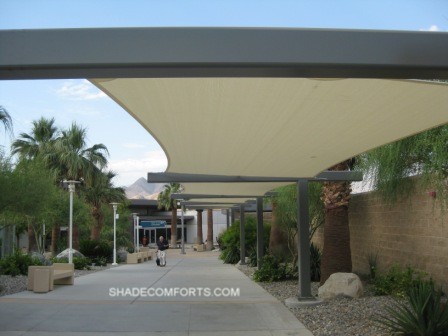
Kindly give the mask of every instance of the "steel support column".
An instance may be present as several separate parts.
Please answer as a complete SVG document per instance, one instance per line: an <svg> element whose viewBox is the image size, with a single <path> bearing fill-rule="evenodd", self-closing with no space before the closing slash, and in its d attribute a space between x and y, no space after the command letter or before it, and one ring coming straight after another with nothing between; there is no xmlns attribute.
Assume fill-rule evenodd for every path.
<svg viewBox="0 0 448 336"><path fill-rule="evenodd" d="M262 266L262 260L264 253L264 238L263 217L263 198L261 197L257 197L256 201L257 215L257 267L260 269Z"/></svg>
<svg viewBox="0 0 448 336"><path fill-rule="evenodd" d="M226 229L229 229L230 223L230 210L228 209L226 209Z"/></svg>
<svg viewBox="0 0 448 336"><path fill-rule="evenodd" d="M245 265L245 222L244 208L244 204L241 204L240 207L240 263L241 265ZM232 210L232 215L234 212L232 208Z"/></svg>
<svg viewBox="0 0 448 336"><path fill-rule="evenodd" d="M310 247L309 234L310 230L309 225L308 191L308 181L304 179L300 179L297 183L297 205L298 211L297 215L298 235L298 261L299 283L299 289L298 298L299 300L303 299L307 300L314 299L311 293L310 259Z"/></svg>
<svg viewBox="0 0 448 336"><path fill-rule="evenodd" d="M235 220L235 212L234 208L231 208L230 211L230 224L234 224L233 223Z"/></svg>

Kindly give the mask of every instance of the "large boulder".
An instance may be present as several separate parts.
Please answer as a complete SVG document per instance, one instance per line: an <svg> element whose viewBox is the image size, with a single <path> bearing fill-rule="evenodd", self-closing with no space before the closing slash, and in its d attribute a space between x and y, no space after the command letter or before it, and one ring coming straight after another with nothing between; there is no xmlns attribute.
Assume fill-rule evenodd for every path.
<svg viewBox="0 0 448 336"><path fill-rule="evenodd" d="M362 282L356 274L350 273L333 273L328 279L318 290L318 296L323 299L331 299L339 296L357 298L361 297L363 294L363 289Z"/></svg>

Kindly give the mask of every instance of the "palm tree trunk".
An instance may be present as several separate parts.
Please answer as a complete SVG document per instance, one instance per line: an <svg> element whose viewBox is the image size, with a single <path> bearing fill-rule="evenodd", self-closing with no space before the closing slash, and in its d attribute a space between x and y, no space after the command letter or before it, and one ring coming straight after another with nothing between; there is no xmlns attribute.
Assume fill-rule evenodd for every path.
<svg viewBox="0 0 448 336"><path fill-rule="evenodd" d="M52 229L51 236L51 246L50 250L52 253L52 255L55 255L57 251L57 243L59 236L60 232L60 228L59 225L55 225Z"/></svg>
<svg viewBox="0 0 448 336"><path fill-rule="evenodd" d="M73 245L73 249L79 250L79 228L77 224L73 223L73 234L72 239L73 239L72 243Z"/></svg>
<svg viewBox="0 0 448 336"><path fill-rule="evenodd" d="M213 211L212 209L208 209L207 212L207 244L206 249L209 251L211 251L213 247Z"/></svg>
<svg viewBox="0 0 448 336"><path fill-rule="evenodd" d="M276 218L276 203L274 200L272 203L272 215L270 235L269 242L269 249L272 254L277 257L281 258L286 256L289 252L288 245L288 239L287 235L278 224Z"/></svg>
<svg viewBox="0 0 448 336"><path fill-rule="evenodd" d="M348 214L347 207L340 207L338 208L326 210L326 215L324 233L324 244L321 268L321 285L328 279L331 274L338 272L352 272L352 266L350 244L350 235L348 221Z"/></svg>
<svg viewBox="0 0 448 336"><path fill-rule="evenodd" d="M35 234L33 228L32 224L30 223L28 223L28 252L31 252L36 250Z"/></svg>
<svg viewBox="0 0 448 336"><path fill-rule="evenodd" d="M348 217L348 211L351 189L349 182L326 182L323 187L322 198L325 208L324 243L321 267L321 285L327 280L331 274L338 272L352 272L352 266L350 244L350 235ZM331 168L330 170L339 171L349 170L353 164L353 160L347 160Z"/></svg>
<svg viewBox="0 0 448 336"><path fill-rule="evenodd" d="M197 233L196 244L199 245L203 244L203 235L202 224L203 226L202 220L202 216L203 210L196 210L197 212Z"/></svg>
<svg viewBox="0 0 448 336"><path fill-rule="evenodd" d="M102 213L95 211L95 213L93 215L95 219L95 221L94 225L91 229L91 231L90 236L91 240L99 241L101 232L104 225L104 217Z"/></svg>
<svg viewBox="0 0 448 336"><path fill-rule="evenodd" d="M176 247L177 239L177 209L175 206L171 209L172 213L171 232L171 245L172 247Z"/></svg>

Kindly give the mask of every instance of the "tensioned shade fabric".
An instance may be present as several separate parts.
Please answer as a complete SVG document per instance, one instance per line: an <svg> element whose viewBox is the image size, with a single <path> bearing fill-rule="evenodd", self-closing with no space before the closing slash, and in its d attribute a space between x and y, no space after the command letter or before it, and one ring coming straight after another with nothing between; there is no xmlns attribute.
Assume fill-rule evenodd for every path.
<svg viewBox="0 0 448 336"><path fill-rule="evenodd" d="M229 175L299 177L312 177L337 163L373 148L448 122L448 86L442 83L405 80L359 79L256 78L123 78L119 79L92 79L93 83L111 97L140 122L158 141L168 157L168 172ZM185 183L185 193L261 195L282 184L278 183Z"/></svg>

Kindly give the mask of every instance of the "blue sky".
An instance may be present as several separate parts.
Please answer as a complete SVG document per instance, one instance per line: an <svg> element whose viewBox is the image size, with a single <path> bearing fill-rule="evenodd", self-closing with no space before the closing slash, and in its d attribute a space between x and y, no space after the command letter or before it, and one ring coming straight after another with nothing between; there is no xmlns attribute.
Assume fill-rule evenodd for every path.
<svg viewBox="0 0 448 336"><path fill-rule="evenodd" d="M446 32L448 28L448 0L378 0L374 1L352 0L325 1L209 0L202 1L174 0L153 1L149 0L122 1L114 0L0 0L0 29L78 28L97 27L201 26L338 28L347 29L426 30ZM88 128L89 144L104 143L110 150L110 168L118 173L116 185L128 185L140 177L144 177L148 171L163 171L166 165L163 152L155 141L137 122L105 95L85 80L35 80L31 81L0 81L0 105L5 106L13 117L15 135L30 131L30 122L42 116L55 118L59 127L66 128L74 121ZM8 150L10 139L1 136L0 144Z"/></svg>

